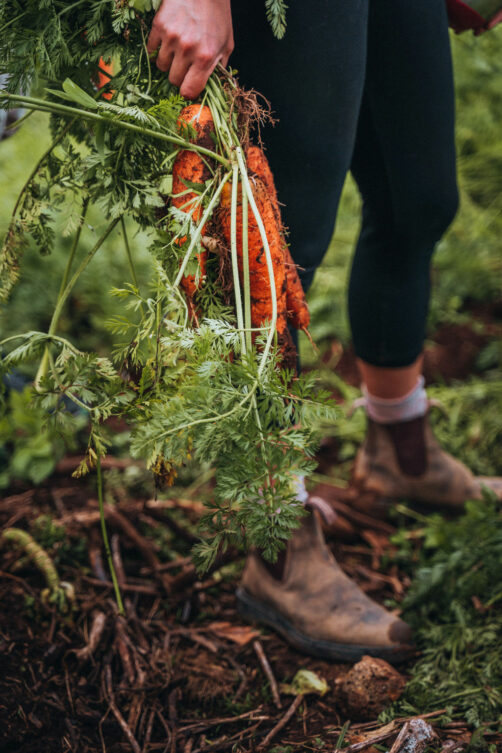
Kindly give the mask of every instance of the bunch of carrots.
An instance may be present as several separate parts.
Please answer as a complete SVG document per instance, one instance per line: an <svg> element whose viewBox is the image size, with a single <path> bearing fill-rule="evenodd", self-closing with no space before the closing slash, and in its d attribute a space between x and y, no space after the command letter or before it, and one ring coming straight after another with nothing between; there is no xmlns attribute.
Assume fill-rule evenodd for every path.
<svg viewBox="0 0 502 753"><path fill-rule="evenodd" d="M292 363L292 359L287 357L294 349L288 325L308 333L310 317L302 285L287 243L272 172L263 150L252 144L245 150L246 165L255 202L264 226L272 260L277 312L276 323L277 341L286 362ZM251 213L244 221L241 197L237 202L236 229L239 274L242 284L244 273L244 235L247 231L247 253L251 298L251 326L256 331L272 321L272 287L262 238L256 217ZM171 205L190 215L195 224L200 223L203 214L199 194L186 188L194 184L204 184L210 174L209 164L195 151L181 150L174 161ZM181 131L191 126L192 142L200 146L214 147L214 125L210 107L194 103L184 108L179 116L178 125ZM219 208L211 222L211 232L219 238L230 249L232 228L230 184L226 183L222 189ZM181 280L192 321L197 318L194 296L204 283L207 265L208 249L204 247L197 255L199 267L198 275L184 275ZM187 238L178 238L177 243L184 244ZM206 228L202 228L202 236L206 236Z"/></svg>

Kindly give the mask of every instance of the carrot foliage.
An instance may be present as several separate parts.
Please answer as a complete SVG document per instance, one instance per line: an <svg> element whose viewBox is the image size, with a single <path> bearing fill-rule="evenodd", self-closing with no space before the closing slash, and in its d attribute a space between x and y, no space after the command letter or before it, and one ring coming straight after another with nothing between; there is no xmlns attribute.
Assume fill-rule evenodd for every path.
<svg viewBox="0 0 502 753"><path fill-rule="evenodd" d="M295 476L311 471L321 422L334 419L328 396L316 389L313 375L299 376L282 368L276 329L276 305L270 317L250 338L249 287L239 285L234 245L209 253L206 269L192 304L199 314L194 322L179 284L185 274L198 275L203 232L215 219L224 185L233 186L232 197L245 195L250 213L257 212L240 143L247 138L252 117L239 103L246 101L230 73L222 69L213 74L200 100L211 109L215 127L213 143L204 147L193 145L191 127L178 125L179 113L188 104L146 55L146 40L154 9L152 2L117 0L4 0L0 9L0 72L9 74L8 92L0 94L1 106L16 104L49 114L53 142L30 174L17 200L0 255L0 297L5 300L18 277L22 252L27 243L35 243L43 254L50 254L59 227L74 238L48 332L23 332L2 341L4 374L22 362L39 362L35 399L52 423L64 421L69 402L89 415L90 429L87 454L76 472L80 476L96 466L108 449L103 423L112 416L122 416L132 428L131 453L144 459L161 482L171 483L179 467L192 458L214 465L217 483L202 525L204 536L195 553L202 569L209 566L218 552L230 545L259 547L273 560L303 512L295 493ZM121 301L122 313L109 323L116 342L111 353L89 353L58 333L58 321L77 282L97 254L106 254L108 237L119 232L124 236L132 277L110 293ZM200 204L200 212L191 216L170 203L173 164L181 149L195 149L210 167L204 183L187 185L186 192ZM150 287L139 289L134 271L135 236L128 237L125 229L137 226L147 232L152 270ZM79 251L80 232L91 206L100 211L103 221L94 225L95 242L91 250ZM96 88L102 62L113 62L114 75L104 90ZM264 254L270 256L264 230Z"/></svg>

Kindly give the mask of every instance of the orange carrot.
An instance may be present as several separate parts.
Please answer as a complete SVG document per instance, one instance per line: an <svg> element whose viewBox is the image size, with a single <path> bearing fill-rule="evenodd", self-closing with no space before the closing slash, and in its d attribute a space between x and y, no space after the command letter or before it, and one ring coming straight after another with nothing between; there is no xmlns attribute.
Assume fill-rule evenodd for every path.
<svg viewBox="0 0 502 753"><path fill-rule="evenodd" d="M248 148L246 155L248 170L262 181L268 191L274 210L275 216L281 230L286 271L286 298L287 316L292 325L297 329L307 330L310 323L310 316L308 306L305 299L305 294L298 273L297 268L285 239L277 193L271 169L266 156L261 148L253 145Z"/></svg>
<svg viewBox="0 0 502 753"><path fill-rule="evenodd" d="M252 211L248 211L248 250L251 296L251 323L253 327L261 327L266 322L272 320L272 304L270 280L264 249L258 225ZM282 336L287 330L286 301L286 281L283 250L280 229L276 219L271 198L263 182L258 179L254 181L253 192L257 207L264 224L271 255L275 281L275 291L277 299L277 332ZM219 217L222 233L229 247L231 242L231 190L227 183L222 193ZM242 276L243 259L242 232L242 213L241 192L238 190L237 217L237 249L240 275Z"/></svg>
<svg viewBox="0 0 502 753"><path fill-rule="evenodd" d="M202 184L210 177L210 171L205 161L195 152L188 150L181 150L174 161L171 204L191 216L194 223L199 223L203 213L199 198L199 194L194 191L187 190L190 183ZM182 110L178 119L178 128L187 138L187 123L196 131L195 138L192 131L188 136L193 143L210 148L214 148L214 143L210 134L214 131L214 125L209 107L198 105L189 105ZM192 319L194 312L191 305L192 298L206 275L207 250L203 250L196 255L200 266L200 275L198 283L194 274L187 275L182 278L181 283L188 299L191 309ZM176 241L182 246L186 241L186 236Z"/></svg>
<svg viewBox="0 0 502 753"><path fill-rule="evenodd" d="M100 89L107 85L109 81L114 75L113 70L113 63L106 63L101 57L99 63L99 68L97 74L97 83L98 89ZM102 97L107 100L111 100L113 96L114 92L112 90L107 92L103 92Z"/></svg>

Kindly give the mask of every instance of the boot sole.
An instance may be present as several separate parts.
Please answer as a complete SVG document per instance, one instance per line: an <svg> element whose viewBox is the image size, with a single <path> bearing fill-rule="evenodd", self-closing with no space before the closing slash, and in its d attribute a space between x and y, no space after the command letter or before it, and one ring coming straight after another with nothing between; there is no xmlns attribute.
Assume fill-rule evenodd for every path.
<svg viewBox="0 0 502 753"><path fill-rule="evenodd" d="M358 661L365 655L383 659L392 664L403 662L415 654L416 650L412 646L400 645L385 647L338 643L312 638L295 628L289 620L270 606L258 601L248 594L243 588L239 587L236 591L237 611L246 621L262 623L270 627L280 634L287 642L302 652L318 658L336 660L353 663Z"/></svg>

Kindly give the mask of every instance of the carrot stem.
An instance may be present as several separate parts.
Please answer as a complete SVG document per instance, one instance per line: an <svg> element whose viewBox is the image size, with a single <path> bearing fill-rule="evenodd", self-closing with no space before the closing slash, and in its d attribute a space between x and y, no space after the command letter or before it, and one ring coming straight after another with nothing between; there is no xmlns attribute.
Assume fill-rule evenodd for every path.
<svg viewBox="0 0 502 753"><path fill-rule="evenodd" d="M231 205L231 254L234 288L237 322L240 333L241 347L242 353L246 353L246 346L245 335L243 331L244 327L243 311L241 293L237 249L237 199L238 187L239 169L236 162L233 167L232 182Z"/></svg>
<svg viewBox="0 0 502 753"><path fill-rule="evenodd" d="M133 261L130 247L128 237L127 231L125 223L124 216L121 216L121 225L128 262L130 269L132 279L135 286L138 290L138 282Z"/></svg>
<svg viewBox="0 0 502 753"><path fill-rule="evenodd" d="M250 281L249 260L248 227L248 200L246 192L241 183L242 201L242 252L244 300L244 318L246 330L246 342L247 350L251 352L252 342L250 329L251 327L251 302Z"/></svg>
<svg viewBox="0 0 502 753"><path fill-rule="evenodd" d="M271 292L272 314L267 340L261 355L260 364L258 368L258 379L262 376L270 351L276 330L277 318L277 299L272 258L264 224L257 207L249 181L241 147L237 145L235 152L238 162L241 174L243 186L246 192L250 206L256 220L260 234L264 249L269 277Z"/></svg>
<svg viewBox="0 0 502 753"><path fill-rule="evenodd" d="M96 253L120 220L120 218L115 218L108 226L103 234L84 258L63 291L59 294L48 331L49 337L55 333L62 310L65 303L78 279ZM42 378L47 372L49 364L45 354L40 365L34 384L35 389L39 392L40 382Z"/></svg>
<svg viewBox="0 0 502 753"><path fill-rule="evenodd" d="M78 246L89 203L89 198L85 197L83 201L81 214L78 226L67 261L58 293L58 300L62 295L66 287ZM48 368L49 345L46 345L45 350L43 355L34 381L35 389L38 390L42 377L47 374ZM54 334L59 320L59 315L58 319L51 323L50 335Z"/></svg>
<svg viewBox="0 0 502 753"><path fill-rule="evenodd" d="M28 109L35 109L62 115L69 115L97 122L103 122L113 127L138 133L194 151L204 154L228 167L230 161L216 152L201 146L195 145L188 141L150 128L145 128L132 123L108 117L103 117L80 108L58 104L48 100L1 92L0 99L22 103Z"/></svg>
<svg viewBox="0 0 502 753"><path fill-rule="evenodd" d="M223 187L232 175L232 172L228 172L224 177L216 190L205 211L191 239L189 247L181 264L173 286L178 287L183 277L188 263L196 244L201 236L202 231L219 199Z"/></svg>

